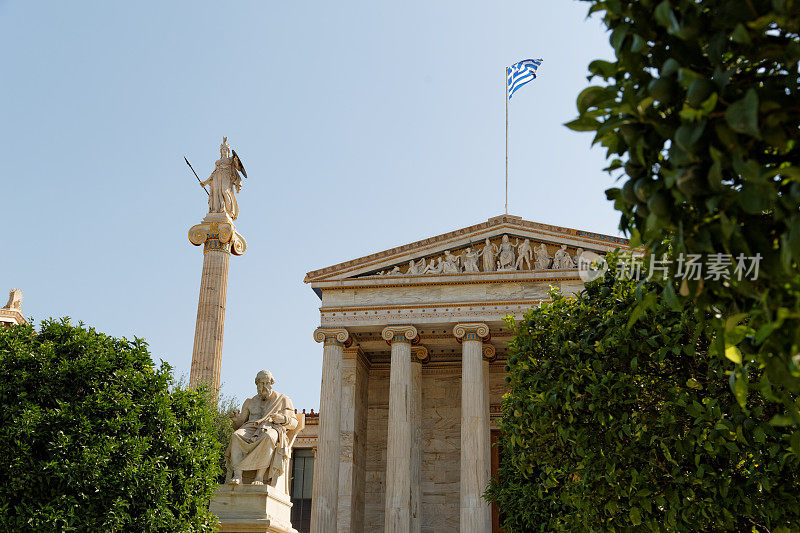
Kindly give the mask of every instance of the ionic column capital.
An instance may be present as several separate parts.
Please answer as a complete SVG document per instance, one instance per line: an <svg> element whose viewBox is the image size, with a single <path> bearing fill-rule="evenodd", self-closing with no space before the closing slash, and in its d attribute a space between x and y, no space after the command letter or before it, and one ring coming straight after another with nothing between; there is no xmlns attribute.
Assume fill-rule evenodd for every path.
<svg viewBox="0 0 800 533"><path fill-rule="evenodd" d="M352 343L352 339L346 329L342 328L324 328L320 327L315 330L313 335L316 342L320 342L326 345L348 346Z"/></svg>
<svg viewBox="0 0 800 533"><path fill-rule="evenodd" d="M430 358L429 352L427 348L421 345L411 346L411 359L412 363L425 363L429 362Z"/></svg>
<svg viewBox="0 0 800 533"><path fill-rule="evenodd" d="M381 334L383 339L390 343L399 342L411 343L413 341L418 338L418 331L413 325L391 325L393 326L388 326L383 329Z"/></svg>
<svg viewBox="0 0 800 533"><path fill-rule="evenodd" d="M488 343L484 343L482 347L482 354L484 359L492 363L496 358L496 350L494 346Z"/></svg>
<svg viewBox="0 0 800 533"><path fill-rule="evenodd" d="M476 340L478 341L489 338L489 327L484 323L457 323L453 329L453 333L456 338L460 340Z"/></svg>
<svg viewBox="0 0 800 533"><path fill-rule="evenodd" d="M236 255L242 255L246 252L247 246L245 239L237 232L235 226L231 223L226 221L227 218L221 221L209 220L213 214L209 214L202 223L191 227L188 233L188 238L192 244L197 246L204 245L204 252L211 251L219 251L229 253Z"/></svg>

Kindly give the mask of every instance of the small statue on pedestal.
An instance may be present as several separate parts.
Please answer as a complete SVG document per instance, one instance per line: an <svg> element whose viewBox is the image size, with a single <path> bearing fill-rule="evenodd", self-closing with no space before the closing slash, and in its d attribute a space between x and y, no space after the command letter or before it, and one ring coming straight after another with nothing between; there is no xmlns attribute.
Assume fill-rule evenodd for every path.
<svg viewBox="0 0 800 533"><path fill-rule="evenodd" d="M230 148L227 142L227 137L223 137L223 141L220 147L220 159L215 162L215 168L210 177L200 184L204 187L209 184L210 190L208 198L209 212L214 213L226 212L233 220L237 220L239 209L235 193L241 192L242 179L239 173L247 177L246 173L240 159L234 150L230 156Z"/></svg>
<svg viewBox="0 0 800 533"><path fill-rule="evenodd" d="M256 470L252 485L263 485L265 482L274 487L278 479L288 468L293 434L299 423L291 401L288 397L273 390L274 378L268 370L261 370L255 378L258 394L246 400L240 413L235 413L231 416L235 430L226 453L227 474L228 482L235 485L242 484L243 471Z"/></svg>

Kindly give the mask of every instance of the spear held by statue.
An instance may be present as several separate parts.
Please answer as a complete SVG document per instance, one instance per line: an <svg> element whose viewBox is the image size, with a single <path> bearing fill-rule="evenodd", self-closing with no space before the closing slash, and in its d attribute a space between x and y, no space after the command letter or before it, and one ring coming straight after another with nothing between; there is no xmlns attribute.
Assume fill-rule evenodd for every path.
<svg viewBox="0 0 800 533"><path fill-rule="evenodd" d="M185 161L196 177L199 183L205 192L209 195L209 193L205 186L203 184L199 177L192 166L188 160L186 156L184 156Z"/></svg>

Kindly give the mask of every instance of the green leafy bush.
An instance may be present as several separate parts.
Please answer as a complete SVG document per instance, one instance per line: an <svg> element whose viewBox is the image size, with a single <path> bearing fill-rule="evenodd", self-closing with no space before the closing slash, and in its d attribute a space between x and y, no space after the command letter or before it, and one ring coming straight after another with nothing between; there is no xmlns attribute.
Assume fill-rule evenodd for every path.
<svg viewBox="0 0 800 533"><path fill-rule="evenodd" d="M620 227L659 258L664 254L674 259L680 254L724 254L737 263L739 257L761 257L757 279L717 278L669 283L659 287L666 298L694 298L699 309L711 311L716 343L710 350L730 357L742 378L753 370L765 368L758 386L765 398L783 407L774 423L799 425L798 396L800 389L800 144L800 86L797 79L800 54L800 0L583 0L591 3L590 13L601 12L615 53L615 61L594 60L589 66L590 73L604 82L586 89L576 98L580 117L566 125L577 131L595 131L594 142L604 146L611 162L607 170L614 174L624 171L621 187L606 192L622 215ZM800 429L795 440L800 445Z"/></svg>
<svg viewBox="0 0 800 533"><path fill-rule="evenodd" d="M231 416L234 413L238 412L238 400L234 397L220 397L217 402L217 408L214 415L214 426L215 430L214 435L222 451L226 450L231 440L234 431ZM226 471L227 466L224 453L221 453L218 460L219 470L218 482L221 484L225 483Z"/></svg>
<svg viewBox="0 0 800 533"><path fill-rule="evenodd" d="M45 321L37 334L31 326L0 327L0 531L214 531L216 521L207 508L216 485L220 448L214 436L213 418L215 410L204 391L193 391L174 386L168 364L155 368L144 341L113 338L81 326L74 326L65 321Z"/></svg>
<svg viewBox="0 0 800 533"><path fill-rule="evenodd" d="M727 360L708 353L703 323L691 308L674 310L656 298L657 285L615 280L611 273L587 285L586 291L574 298L552 293L552 303L530 311L520 324L508 323L516 329L508 363L509 393L504 396L499 478L489 488L488 497L499 504L506 532L557 531L797 531L800 527L800 463L795 455L786 452L791 431L769 424L777 408L757 394L741 391L743 408L729 390L731 372ZM634 311L643 299L657 300L637 321Z"/></svg>

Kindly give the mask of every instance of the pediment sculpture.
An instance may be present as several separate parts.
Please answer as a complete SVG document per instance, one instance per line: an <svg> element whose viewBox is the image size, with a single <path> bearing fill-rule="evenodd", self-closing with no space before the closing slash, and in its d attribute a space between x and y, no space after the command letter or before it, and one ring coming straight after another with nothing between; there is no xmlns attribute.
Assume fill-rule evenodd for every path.
<svg viewBox="0 0 800 533"><path fill-rule="evenodd" d="M22 293L21 289L11 289L9 293L9 297L8 301L4 307L3 305L3 309L13 310L17 311L21 311Z"/></svg>
<svg viewBox="0 0 800 533"><path fill-rule="evenodd" d="M566 245L561 245L551 254L546 243L533 243L527 238L521 239L515 236L513 244L509 234L493 239L487 238L479 245L472 244L455 250L448 250L436 255L411 260L403 267L396 265L390 268L366 274L362 276L402 276L467 273L576 269L584 249L578 248L571 254Z"/></svg>

